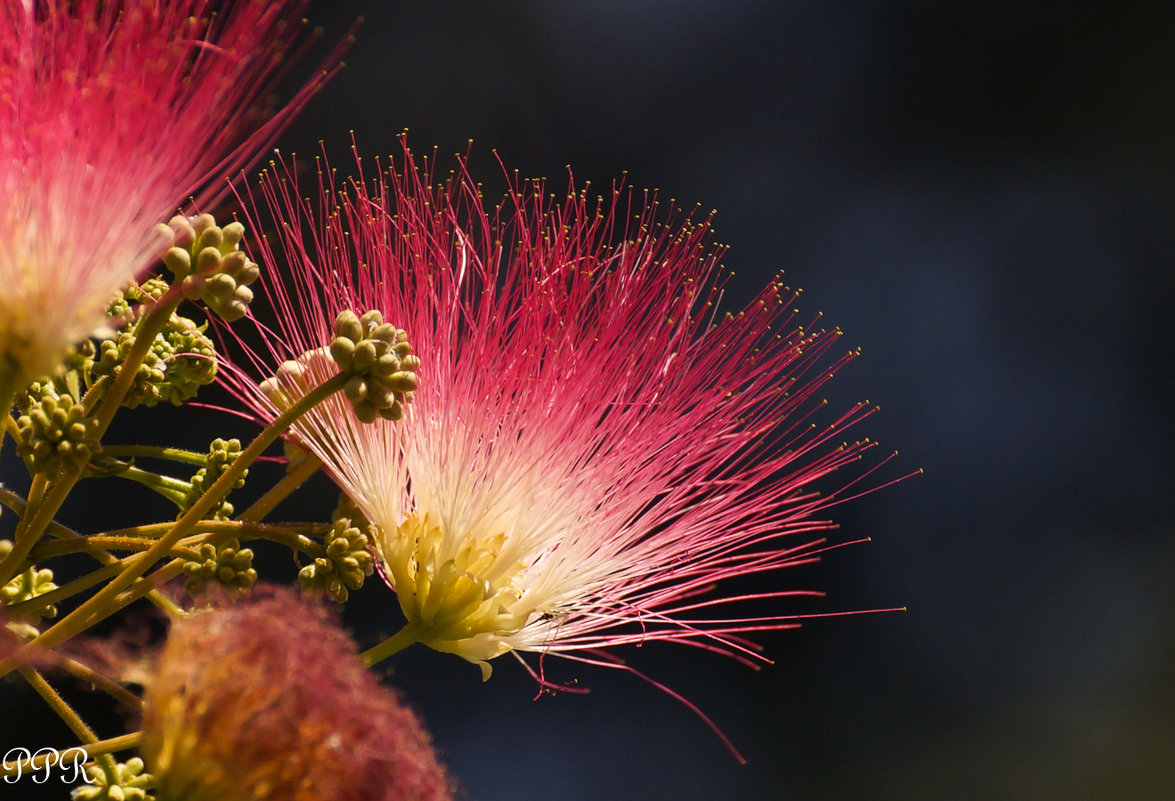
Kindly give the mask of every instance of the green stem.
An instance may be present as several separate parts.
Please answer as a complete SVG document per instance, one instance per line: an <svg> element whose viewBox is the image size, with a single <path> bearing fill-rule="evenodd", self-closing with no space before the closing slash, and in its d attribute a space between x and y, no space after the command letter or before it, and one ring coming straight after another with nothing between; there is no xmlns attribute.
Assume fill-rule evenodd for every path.
<svg viewBox="0 0 1175 801"><path fill-rule="evenodd" d="M25 646L49 649L75 636L100 620L114 613L124 606L119 596L197 525L210 510L230 491L246 469L302 415L343 387L350 378L346 373L340 373L313 389L279 416L249 444L189 510L174 523L170 531L145 552L135 556L121 573L97 593ZM23 649L0 661L0 676L5 675L21 661Z"/></svg>
<svg viewBox="0 0 1175 801"><path fill-rule="evenodd" d="M20 516L24 516L27 506L24 498L14 491L0 485L0 504L6 506ZM80 536L80 534L52 520L45 531L59 538L72 538Z"/></svg>
<svg viewBox="0 0 1175 801"><path fill-rule="evenodd" d="M59 666L67 672L91 685L95 688L101 690L128 707L136 713L142 713L142 700L124 687L107 677L80 662L69 658L62 660Z"/></svg>
<svg viewBox="0 0 1175 801"><path fill-rule="evenodd" d="M196 554L191 548L203 542L217 542L231 536L272 541L300 551L313 558L324 555L323 545L291 529L277 526L237 521L202 521L203 533L184 538L172 550L172 554L187 551L186 556L179 556L167 564L168 571L164 574L159 571L149 579L139 579L132 588L135 598L142 597L149 589L161 587L181 572L184 564ZM87 545L97 548L97 541L105 541L109 548L116 539L124 548L142 551L152 546L151 529L164 534L173 524L163 523L53 543L41 543L34 554L38 559L78 552L88 552ZM80 593L118 573L131 563L133 555L113 562L54 590L10 606L8 611L15 616L29 616ZM153 594L151 600L174 617L184 613L162 594ZM100 558L106 552L98 551L95 555Z"/></svg>
<svg viewBox="0 0 1175 801"><path fill-rule="evenodd" d="M0 433L0 451L1 453L4 440L4 433L8 433L13 439L14 443L19 442L19 436L15 421L11 414L15 395L19 387L16 380L16 371L8 364L0 366L0 407L3 411L4 417L4 431Z"/></svg>
<svg viewBox="0 0 1175 801"><path fill-rule="evenodd" d="M47 480L43 473L34 475L30 488L24 514L16 529L14 547L0 562L0 586L4 586L20 573L25 559L39 537L39 533L35 535L30 534L31 527L29 513L31 507L33 521L44 517L43 513L48 503L44 496ZM41 526L42 532L47 525L47 522Z"/></svg>
<svg viewBox="0 0 1175 801"><path fill-rule="evenodd" d="M242 529L258 535L262 538L285 545L293 550L299 550L313 558L321 556L326 552L323 546L292 530L271 526L252 525L242 525ZM129 590L118 598L120 608L127 605L152 590L161 587L181 573L186 560L182 558L177 558L158 569L149 576L138 580ZM204 541L217 545L233 532L219 531L208 537L201 536ZM182 543L187 543L198 538L187 538Z"/></svg>
<svg viewBox="0 0 1175 801"><path fill-rule="evenodd" d="M100 551L144 551L151 547L153 541L139 538L96 535L91 535L73 539L41 543L34 551L35 562L71 553L96 553ZM172 548L172 555L195 557L195 552L183 547L181 543Z"/></svg>
<svg viewBox="0 0 1175 801"><path fill-rule="evenodd" d="M178 286L173 287L140 318L134 332L135 340L125 359L119 368L113 382L100 401L94 417L98 420L98 432L97 439L101 439L132 385L138 369L149 352L157 335L163 330L183 298Z"/></svg>
<svg viewBox="0 0 1175 801"><path fill-rule="evenodd" d="M361 661L368 667L386 659L413 644L420 641L423 631L418 624L409 623L398 632L377 645L360 654Z"/></svg>
<svg viewBox="0 0 1175 801"><path fill-rule="evenodd" d="M119 573L125 566L120 562L116 562L98 569L58 587L54 590L8 607L8 612L15 617L28 616L43 609L49 605L58 603L86 590Z"/></svg>
<svg viewBox="0 0 1175 801"><path fill-rule="evenodd" d="M243 541L247 539L265 539L303 552L312 557L323 556L323 546L290 527L233 520L218 520L201 522L202 533L184 538L171 550L175 555L194 556L193 547L203 542L213 542L228 536L235 536ZM51 542L43 542L36 547L31 555L34 562L72 553L93 553L100 556L101 549L144 551L152 546L155 536L165 534L173 524L161 523L72 538ZM326 528L319 523L318 528Z"/></svg>
<svg viewBox="0 0 1175 801"><path fill-rule="evenodd" d="M96 735L77 713L35 669L28 665L24 665L19 668L21 674L51 708L66 724L84 746L99 741ZM110 755L103 755L98 759L111 785L116 781L115 764Z"/></svg>
<svg viewBox="0 0 1175 801"><path fill-rule="evenodd" d="M49 557L71 553L88 553L104 565L104 567L78 578L52 591L10 606L9 611L14 615L31 615L39 612L48 606L69 598L117 574L126 566L127 562L98 547L96 540L105 537L113 544L117 539L125 548L132 550L144 550L150 546L150 540L134 538L128 535L116 536L120 532L83 537L55 523L47 530L62 536L62 540L52 543L40 543L29 556L32 563ZM174 617L178 609L171 600L160 593L151 595L151 601ZM162 534L172 524L158 524ZM179 545L187 545L186 540Z"/></svg>
<svg viewBox="0 0 1175 801"><path fill-rule="evenodd" d="M153 446L133 445L120 445L118 446L103 446L98 455L116 458L150 458L177 462L192 465L198 467L207 467L208 453L199 453L183 449Z"/></svg>
<svg viewBox="0 0 1175 801"><path fill-rule="evenodd" d="M179 508L183 508L191 486L189 482L147 471L130 465L109 476L129 480L147 487L173 503Z"/></svg>
<svg viewBox="0 0 1175 801"><path fill-rule="evenodd" d="M37 670L29 666L25 665L19 668L20 673L80 740L85 744L97 742L97 736L72 708L48 683Z"/></svg>
<svg viewBox="0 0 1175 801"><path fill-rule="evenodd" d="M11 397L10 402L5 408L4 423L4 430L0 434L0 447L3 444L3 435L6 433L12 438L14 443L19 443L19 427L17 426L16 419L11 416ZM0 392L4 391L0 388ZM2 453L2 446L0 450Z"/></svg>
<svg viewBox="0 0 1175 801"><path fill-rule="evenodd" d="M199 520L201 533L184 538L179 544L190 546L214 539L206 535L234 536L240 539L257 538L266 539L304 551L315 557L322 554L312 549L317 545L294 529L304 527L312 529L330 529L323 524L266 524L236 519L232 520ZM168 532L175 523L161 523L102 532L101 536L143 539L153 539Z"/></svg>
<svg viewBox="0 0 1175 801"><path fill-rule="evenodd" d="M310 478L321 467L322 463L315 455L309 454L295 466L293 470L285 476L252 505L238 516L238 520L245 521L258 522L271 512L276 506Z"/></svg>

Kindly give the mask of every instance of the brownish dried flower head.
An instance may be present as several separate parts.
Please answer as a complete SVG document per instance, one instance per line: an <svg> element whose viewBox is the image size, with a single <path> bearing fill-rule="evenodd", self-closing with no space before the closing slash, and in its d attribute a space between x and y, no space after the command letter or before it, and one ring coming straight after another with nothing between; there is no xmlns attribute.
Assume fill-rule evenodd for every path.
<svg viewBox="0 0 1175 801"><path fill-rule="evenodd" d="M275 591L253 601L220 608L174 623L145 698L142 753L159 782L158 801L322 801L439 801L452 798L449 783L418 720L360 664L352 641L327 619L327 612L287 593Z"/></svg>

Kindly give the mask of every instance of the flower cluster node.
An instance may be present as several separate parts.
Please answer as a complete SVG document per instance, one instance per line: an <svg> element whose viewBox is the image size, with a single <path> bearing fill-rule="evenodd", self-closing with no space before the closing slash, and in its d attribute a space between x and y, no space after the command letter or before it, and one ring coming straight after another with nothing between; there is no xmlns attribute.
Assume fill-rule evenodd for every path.
<svg viewBox="0 0 1175 801"><path fill-rule="evenodd" d="M190 479L190 488L185 495L183 508L181 514L192 507L211 486L239 456L241 452L241 441L235 438L227 440L218 438L211 441L205 467L199 469ZM211 519L230 519L235 510L231 503L222 499L206 516ZM245 470L233 485L232 489L239 489L243 487L249 470Z"/></svg>
<svg viewBox="0 0 1175 801"><path fill-rule="evenodd" d="M52 392L43 395L39 402L18 418L19 439L16 450L18 455L27 458L33 473L80 472L99 447L97 438L98 421L87 416L86 409L68 394L58 395Z"/></svg>
<svg viewBox="0 0 1175 801"><path fill-rule="evenodd" d="M136 756L125 763L116 763L114 782L111 783L105 770L97 763L86 764L85 771L91 783L77 786L71 793L71 801L154 801L154 797L149 791L155 788L157 784L155 777L150 773L144 771L144 761Z"/></svg>
<svg viewBox="0 0 1175 801"><path fill-rule="evenodd" d="M220 228L211 214L206 213L190 218L178 214L162 227L172 238L173 244L162 257L164 263L180 283L181 291L188 299L202 302L225 321L232 322L244 316L254 295L249 286L259 277L260 269L239 247L244 234L244 226L236 221Z"/></svg>
<svg viewBox="0 0 1175 801"><path fill-rule="evenodd" d="M239 539L231 538L218 545L203 543L197 548L198 558L185 562L183 569L188 577L184 585L186 591L193 596L197 596L210 584L217 584L232 596L246 593L257 580L257 572L252 568L253 550L240 547Z"/></svg>
<svg viewBox="0 0 1175 801"><path fill-rule="evenodd" d="M341 371L353 375L343 391L358 417L364 423L373 422L377 416L387 420L398 420L403 416L404 406L411 401L418 385L415 371L420 363L407 340L407 333L384 321L382 313L372 309L360 317L350 310L345 310L336 317L333 327L335 337L329 347L330 355Z"/></svg>
<svg viewBox="0 0 1175 801"><path fill-rule="evenodd" d="M336 602L343 603L348 599L350 590L357 590L362 586L366 577L372 574L375 565L369 549L371 540L368 534L371 525L360 517L343 516L336 510L331 529L325 534L325 555L315 559L313 563L302 568L298 576L303 592L312 596L326 595Z"/></svg>
<svg viewBox="0 0 1175 801"><path fill-rule="evenodd" d="M10 606L27 601L50 592L59 588L54 582L54 575L52 569L30 567L0 588L0 606ZM49 604L36 611L22 617L26 620L38 621L42 617L52 618L57 615L56 605ZM0 540L0 560L6 557L13 548L13 543L9 540Z"/></svg>

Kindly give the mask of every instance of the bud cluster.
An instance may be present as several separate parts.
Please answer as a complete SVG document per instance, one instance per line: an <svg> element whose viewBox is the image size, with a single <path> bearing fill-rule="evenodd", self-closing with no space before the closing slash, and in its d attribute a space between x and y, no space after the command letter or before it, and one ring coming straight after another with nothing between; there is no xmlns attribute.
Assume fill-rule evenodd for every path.
<svg viewBox="0 0 1175 801"><path fill-rule="evenodd" d="M259 267L238 248L244 233L244 226L237 221L221 227L209 213L189 218L179 215L172 218L167 226L162 226L173 238L173 246L163 255L163 261L179 282L182 294L190 300L199 300L225 321L232 322L244 316L254 294L249 287L259 276Z"/></svg>
<svg viewBox="0 0 1175 801"><path fill-rule="evenodd" d="M348 309L338 315L333 326L335 337L328 348L331 356L342 372L352 375L343 391L361 422L372 423L377 416L387 420L398 420L403 416L404 405L411 402L417 383L415 372L421 362L414 356L405 332L386 322L378 310L370 310L360 317Z"/></svg>
<svg viewBox="0 0 1175 801"><path fill-rule="evenodd" d="M239 456L241 451L241 441L235 438L227 440L216 438L210 445L205 467L200 468L190 479L190 488L186 494L181 514L192 506ZM211 519L230 519L235 511L232 504L222 499L206 516ZM239 489L243 487L249 470L245 470L240 477L233 485L232 489Z"/></svg>
<svg viewBox="0 0 1175 801"><path fill-rule="evenodd" d="M362 586L366 577L372 574L375 566L370 551L370 524L357 514L353 517L345 514L346 509L342 506L336 510L331 529L325 535L325 555L315 559L313 563L302 568L298 576L304 593L314 596L324 594L336 602L343 603L348 599L350 590L357 590Z"/></svg>
<svg viewBox="0 0 1175 801"><path fill-rule="evenodd" d="M16 451L18 455L27 459L33 473L53 474L64 471L73 473L80 472L99 447L97 436L98 421L88 416L84 407L67 394L58 395L51 391L43 393L39 402L31 405L26 413L17 418L19 437Z"/></svg>
<svg viewBox="0 0 1175 801"><path fill-rule="evenodd" d="M123 401L123 405L130 409L141 405L153 406L158 401L160 394L157 388L166 380L166 365L153 346L136 368L134 379ZM136 341L135 335L129 331L119 331L111 338L100 341L100 352L92 367L92 375L97 378L108 376L113 377L117 375L126 361Z"/></svg>
<svg viewBox="0 0 1175 801"><path fill-rule="evenodd" d="M218 545L203 543L197 548L198 558L185 562L183 569L188 578L183 586L191 596L197 596L210 584L217 584L229 595L245 594L257 580L257 572L252 568L253 550L240 547L239 539L230 538Z"/></svg>

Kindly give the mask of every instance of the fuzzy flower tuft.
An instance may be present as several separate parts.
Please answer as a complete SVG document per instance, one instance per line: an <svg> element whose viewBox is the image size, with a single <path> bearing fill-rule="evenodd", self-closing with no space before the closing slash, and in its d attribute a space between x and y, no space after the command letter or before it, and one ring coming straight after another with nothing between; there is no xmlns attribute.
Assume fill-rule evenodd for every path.
<svg viewBox="0 0 1175 801"><path fill-rule="evenodd" d="M220 180L256 156L326 76L321 73L283 110L266 120L263 107L288 55L297 55L304 1L245 0L223 4L202 0L161 3L145 0L54 2L50 0L1 0L0 11L0 261L0 385L17 385L51 372L69 347L102 325L106 303L172 243L155 226L192 195L200 205L211 203L227 189Z"/></svg>
<svg viewBox="0 0 1175 801"><path fill-rule="evenodd" d="M840 332L801 321L792 305L798 294L774 280L746 309L730 315L718 309L725 274L718 262L723 249L709 245L710 217L663 210L656 196L615 187L601 197L571 183L564 193L509 175L506 199L490 207L462 162L441 182L405 148L403 168L343 184L323 165L317 201L304 201L291 164L272 164L249 203L258 217L264 208L280 221L259 260L289 264L299 283L271 292L281 329L263 332L271 353L251 351L229 370L235 392L265 421L279 410L255 384L287 359L312 364L332 339L331 320L344 308L376 309L407 332L419 359L419 384L401 422L361 423L343 401L323 404L296 425L293 436L321 459L334 479L375 527L378 563L409 624L403 637L478 663L488 677L490 660L509 652L533 652L617 665L603 649L658 640L694 645L750 662L759 658L746 633L795 625L795 615L750 616L743 604L812 592L723 588L731 581L812 561L826 548L824 511L860 491L860 460L876 443L843 441L844 431L875 410L860 403L839 416L822 411L821 388L857 352L840 349Z"/></svg>
<svg viewBox="0 0 1175 801"><path fill-rule="evenodd" d="M214 609L174 623L145 694L142 753L158 784L156 794L161 801L445 801L451 797L449 783L418 720L358 661L354 646L320 608L283 591L273 591L268 597Z"/></svg>

